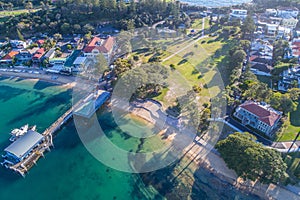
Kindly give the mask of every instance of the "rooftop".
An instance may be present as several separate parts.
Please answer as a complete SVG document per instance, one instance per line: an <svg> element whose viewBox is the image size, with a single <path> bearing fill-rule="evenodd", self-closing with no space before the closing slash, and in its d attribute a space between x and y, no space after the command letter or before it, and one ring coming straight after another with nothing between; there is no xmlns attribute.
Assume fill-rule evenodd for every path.
<svg viewBox="0 0 300 200"><path fill-rule="evenodd" d="M257 116L259 120L265 123L270 126L273 126L277 120L281 118L281 114L278 112L269 107L265 106L253 101L247 101L241 105L240 106L240 107Z"/></svg>
<svg viewBox="0 0 300 200"><path fill-rule="evenodd" d="M104 40L98 37L94 37L89 44L85 47L83 51L86 53L90 53L91 52L95 49L97 49L102 53L107 53L111 51L113 47L114 43L114 38L110 36L105 40Z"/></svg>
<svg viewBox="0 0 300 200"><path fill-rule="evenodd" d="M13 59L13 57L17 55L19 52L17 51L12 51L10 52L3 57L2 60L9 60Z"/></svg>
<svg viewBox="0 0 300 200"><path fill-rule="evenodd" d="M23 157L27 152L31 151L34 146L40 142L44 137L44 136L34 131L30 130L26 133L26 134L17 140L6 148L5 151L14 155L19 159Z"/></svg>

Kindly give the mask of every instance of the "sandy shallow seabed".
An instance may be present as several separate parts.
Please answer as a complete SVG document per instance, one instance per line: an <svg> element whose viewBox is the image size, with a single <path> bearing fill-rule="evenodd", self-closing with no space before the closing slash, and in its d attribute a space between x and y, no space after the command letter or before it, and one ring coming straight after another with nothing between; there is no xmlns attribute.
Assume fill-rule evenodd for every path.
<svg viewBox="0 0 300 200"><path fill-rule="evenodd" d="M76 77L72 76L68 76L48 74L39 74L27 73L19 72L21 73L11 72L7 72L1 71L0 74L0 76L9 77L16 77L30 79L37 79L52 83L59 84L71 84L75 85L75 81ZM55 79L52 77L56 77Z"/></svg>
<svg viewBox="0 0 300 200"><path fill-rule="evenodd" d="M295 200L300 199L300 197L284 188L277 186L273 184L267 185L262 184L258 182L249 181L245 181L238 177L235 172L227 167L223 159L216 153L212 151L207 147L200 145L206 142L199 140L199 144L194 142L184 149L184 158L192 161L185 173L186 177L181 175L181 179L187 181L190 186L193 181L201 180L202 176L198 169L201 168L210 172L216 178L221 182L225 182L234 187L248 194L256 195L263 199L277 199L279 200L284 199ZM153 123L153 119L146 109L139 108L131 109L132 111L130 116L134 115L141 120L143 120L149 123ZM167 143L172 142L173 138L173 135L167 135L167 137L162 137ZM161 131L159 135L163 136L165 132ZM197 179L191 179L188 177L193 177L194 175Z"/></svg>
<svg viewBox="0 0 300 200"><path fill-rule="evenodd" d="M228 169L225 163L221 157L215 153L211 151L206 155L205 151L206 151L205 147L195 143L193 143L185 149L185 158L193 161L189 168L186 175L189 176L194 176L190 173L195 171L195 175L201 180L201 174L197 173L196 169L202 168L209 171L211 173L217 178L230 184L235 187L244 191L247 193L258 195L261 199L283 199L296 200L300 198L300 197L293 193L281 187L272 184L268 185L264 185L257 182L245 181L238 178L234 171ZM6 77L17 78L23 78L28 79L36 82L40 80L61 85L61 87L72 88L76 85L75 80L76 77L70 76L43 74L20 73L10 72L1 72L0 76ZM137 108L132 110L130 117L133 117L134 119L145 123L149 125L154 124L154 122L149 113L145 109ZM164 137L165 142L172 142L173 136L169 135L168 137ZM164 131L160 131L159 135L164 135ZM202 156L198 152L203 152L206 156ZM57 78L53 80L53 76L56 76ZM184 179L183 175L181 179Z"/></svg>

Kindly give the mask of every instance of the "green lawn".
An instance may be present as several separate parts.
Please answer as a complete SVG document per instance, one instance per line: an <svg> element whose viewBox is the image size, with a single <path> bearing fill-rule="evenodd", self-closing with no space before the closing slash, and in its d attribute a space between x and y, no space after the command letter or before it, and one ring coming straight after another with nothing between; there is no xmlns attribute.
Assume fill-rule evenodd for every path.
<svg viewBox="0 0 300 200"><path fill-rule="evenodd" d="M297 108L298 109L294 112L290 113L289 118L291 124L288 127L285 131L282 136L279 140L280 141L290 141L294 140L297 134L300 130L300 101ZM300 140L300 137L297 139Z"/></svg>
<svg viewBox="0 0 300 200"><path fill-rule="evenodd" d="M217 66L217 62L220 58L215 54L221 50L221 54L228 52L223 50L223 48L227 41L218 40L218 37L208 37L195 42L194 39L187 38L187 40L168 47L166 55L162 57L162 59L166 58L170 55L175 53L177 54L162 63L166 66L170 66L170 64L174 64L176 69L177 75L174 71L169 81L179 85L184 85L185 91L192 88L193 85L199 85L202 89L198 96L200 96L199 101L200 104L209 103L210 98L216 95L220 92L220 88L216 85L209 88L209 89L205 87L208 83L212 82L215 77L217 73L215 66ZM157 98L163 99L163 103L171 104L169 95L161 94L165 96ZM188 48L184 48L187 46L188 44ZM166 95L168 99L165 99ZM182 88L179 89L183 90Z"/></svg>
<svg viewBox="0 0 300 200"><path fill-rule="evenodd" d="M5 11L7 10L3 11L0 11L0 17L15 16L20 15L25 13L29 13L27 9L17 9L19 10ZM32 13L36 12L37 11L41 9L37 8L36 9L32 9L31 12Z"/></svg>
<svg viewBox="0 0 300 200"><path fill-rule="evenodd" d="M202 24L203 20L201 19L195 19L193 23L192 24L191 29L195 29L199 30L197 29L202 29ZM205 18L205 22L204 29L206 29L210 28L209 22L209 18Z"/></svg>

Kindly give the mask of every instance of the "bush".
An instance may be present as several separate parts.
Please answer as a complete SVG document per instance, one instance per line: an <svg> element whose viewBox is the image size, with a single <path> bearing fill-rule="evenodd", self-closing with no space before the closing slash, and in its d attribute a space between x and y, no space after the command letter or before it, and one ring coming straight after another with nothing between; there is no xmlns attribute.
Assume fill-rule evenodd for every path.
<svg viewBox="0 0 300 200"><path fill-rule="evenodd" d="M170 64L170 66L171 70L175 70L176 69L174 64Z"/></svg>
<svg viewBox="0 0 300 200"><path fill-rule="evenodd" d="M193 86L193 91L196 93L200 93L202 89L201 88L200 86L196 85Z"/></svg>

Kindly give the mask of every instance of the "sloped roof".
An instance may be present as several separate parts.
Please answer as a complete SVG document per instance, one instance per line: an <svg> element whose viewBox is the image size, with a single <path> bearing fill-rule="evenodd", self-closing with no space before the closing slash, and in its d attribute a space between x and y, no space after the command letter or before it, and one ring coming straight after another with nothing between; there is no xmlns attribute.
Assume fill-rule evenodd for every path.
<svg viewBox="0 0 300 200"><path fill-rule="evenodd" d="M44 136L34 131L30 130L25 134L25 135L18 139L13 143L6 148L5 151L10 153L16 156L17 158L21 158L37 144L44 138Z"/></svg>
<svg viewBox="0 0 300 200"><path fill-rule="evenodd" d="M250 67L252 68L262 72L269 73L272 71L273 67L272 67L269 65L264 64L260 63L257 63L252 66Z"/></svg>
<svg viewBox="0 0 300 200"><path fill-rule="evenodd" d="M40 50L39 48L33 56L34 59L40 59L44 54L45 53L44 48L40 48Z"/></svg>
<svg viewBox="0 0 300 200"><path fill-rule="evenodd" d="M113 47L114 43L114 38L110 36L105 40L104 40L98 37L94 37L89 44L85 47L83 51L86 53L90 53L91 52L95 49L99 50L102 53L107 53L111 51Z"/></svg>
<svg viewBox="0 0 300 200"><path fill-rule="evenodd" d="M277 120L282 116L280 115L274 111L273 111L262 106L255 102L251 101L246 101L248 102L243 103L240 107L257 116L259 120L269 125L269 126L273 126Z"/></svg>
<svg viewBox="0 0 300 200"><path fill-rule="evenodd" d="M17 55L19 52L17 51L12 51L10 52L1 59L4 60L9 60L13 59L13 57Z"/></svg>

